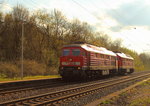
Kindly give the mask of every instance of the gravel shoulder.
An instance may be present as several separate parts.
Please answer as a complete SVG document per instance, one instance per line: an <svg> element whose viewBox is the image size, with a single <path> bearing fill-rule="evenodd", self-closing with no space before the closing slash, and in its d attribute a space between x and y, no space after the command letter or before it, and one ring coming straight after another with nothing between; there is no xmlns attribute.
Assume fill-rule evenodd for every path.
<svg viewBox="0 0 150 106"><path fill-rule="evenodd" d="M149 80L147 81L146 81L142 83L139 85L135 86L135 87L124 92L123 92L117 96L115 96L110 99L108 99L104 101L99 104L101 106L150 106L150 80Z"/></svg>

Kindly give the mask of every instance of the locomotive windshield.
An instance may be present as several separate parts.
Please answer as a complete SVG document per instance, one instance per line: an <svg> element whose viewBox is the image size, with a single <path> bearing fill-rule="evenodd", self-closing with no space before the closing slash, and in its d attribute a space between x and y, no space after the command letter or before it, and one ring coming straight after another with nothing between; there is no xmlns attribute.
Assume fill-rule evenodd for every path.
<svg viewBox="0 0 150 106"><path fill-rule="evenodd" d="M77 56L82 56L80 55L85 56L85 52L80 50L81 49L64 49L62 53L62 56L70 56L68 55Z"/></svg>
<svg viewBox="0 0 150 106"><path fill-rule="evenodd" d="M70 54L70 50L68 49L64 49L63 52L63 56L68 56Z"/></svg>
<svg viewBox="0 0 150 106"><path fill-rule="evenodd" d="M80 49L73 49L72 51L72 55L75 56L79 56L80 54Z"/></svg>

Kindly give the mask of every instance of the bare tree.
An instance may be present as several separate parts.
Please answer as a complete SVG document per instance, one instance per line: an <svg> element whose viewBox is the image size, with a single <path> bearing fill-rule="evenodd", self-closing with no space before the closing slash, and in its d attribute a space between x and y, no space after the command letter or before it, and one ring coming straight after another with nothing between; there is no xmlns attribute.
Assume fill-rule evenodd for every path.
<svg viewBox="0 0 150 106"><path fill-rule="evenodd" d="M18 22L19 20L19 22L28 21L29 17L29 11L21 5L17 5L17 6L13 8L13 12L12 13L14 20Z"/></svg>

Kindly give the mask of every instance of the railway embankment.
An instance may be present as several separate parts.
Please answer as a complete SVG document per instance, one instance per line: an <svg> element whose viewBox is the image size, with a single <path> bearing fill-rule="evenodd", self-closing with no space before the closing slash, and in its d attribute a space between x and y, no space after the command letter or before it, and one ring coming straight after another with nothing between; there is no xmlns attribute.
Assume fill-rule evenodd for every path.
<svg viewBox="0 0 150 106"><path fill-rule="evenodd" d="M138 86L144 82L145 83L146 79L150 77L150 73L149 72L146 72L142 73L137 73L131 74L127 76L116 76L104 79L95 80L91 81L71 82L65 82L61 80L59 81L54 82L54 80L50 82L49 80L48 83L37 83L41 85L37 85L36 83L34 83L38 81L32 82L33 86L28 86L26 89L26 86L21 86L22 88L17 89L3 90L0 95L1 101L0 105L50 105L73 106L85 105L89 105L94 101L98 100L97 104L93 104L90 106L103 105L110 106L115 105L113 106L119 105L120 101L119 100L117 101L117 95L119 95L118 97L120 97L125 94L126 94L125 91L128 91L133 88ZM102 99L104 100L100 102L101 98ZM124 103L126 106L125 102L120 102ZM116 99L117 102L115 102ZM138 81L143 81L141 82ZM119 103L117 104L114 103Z"/></svg>
<svg viewBox="0 0 150 106"><path fill-rule="evenodd" d="M101 101L102 102L98 105L103 106L150 106L150 78L147 80L145 80L140 82L121 91L120 91L108 96L108 97L105 98L105 100Z"/></svg>

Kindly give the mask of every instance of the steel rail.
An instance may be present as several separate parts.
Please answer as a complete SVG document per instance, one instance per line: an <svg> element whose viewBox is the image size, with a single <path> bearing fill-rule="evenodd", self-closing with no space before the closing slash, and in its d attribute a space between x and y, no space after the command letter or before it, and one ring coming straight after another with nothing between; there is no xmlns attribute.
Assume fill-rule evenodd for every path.
<svg viewBox="0 0 150 106"><path fill-rule="evenodd" d="M30 88L32 89L34 87L35 88L35 87L38 88L39 87L40 88L39 86L45 86L46 84L53 84L54 82L53 83L50 83L48 82L48 83L44 83L44 84L35 84L35 85L31 85L30 83L29 85L25 85L25 86L19 86L19 87L10 87L10 86L8 86L9 88L0 89L0 95L2 95L2 94L6 94L6 93L18 92L18 89L20 92L21 90L24 91L26 89L28 90L28 89L30 90ZM61 78L55 78L55 79L51 79L51 80L54 80L54 81L61 81ZM136 75L136 74L141 74L141 72L138 72L136 74L133 75ZM38 81L46 80L46 79L43 79ZM32 82L34 82L34 80L31 80ZM142 72L142 74L146 72ZM25 82L29 82L29 81L25 81ZM3 85L0 84L2 87ZM50 79L47 79L47 80L50 80ZM22 81L19 81L19 82L22 82ZM35 81L37 81L36 79ZM17 81L18 82L18 81ZM24 82L24 81L23 81ZM45 81L44 82L45 82ZM11 83L12 83L12 82ZM15 83L15 82L14 83ZM37 82L36 83L37 83ZM34 83L33 83L34 84ZM37 87L36 87L37 86ZM9 90L9 91L8 91Z"/></svg>
<svg viewBox="0 0 150 106"><path fill-rule="evenodd" d="M34 86L28 87L30 88L25 88L19 89L8 91L0 92L0 95L4 95L8 94L15 93L15 94L19 92L23 92L31 90L35 90L40 89L47 88L59 85L61 85L57 82L53 82L55 83L50 83L42 84ZM63 84L62 82L61 84Z"/></svg>
<svg viewBox="0 0 150 106"><path fill-rule="evenodd" d="M43 105L51 103L55 103L59 101L61 101L65 99L78 96L79 98L82 95L86 95L90 93L90 92L94 92L100 89L106 88L111 86L115 85L129 81L138 79L143 77L148 76L150 75L150 73L142 75L141 75L137 77L134 77L126 79L120 79L120 80L116 82L112 81L105 81L105 85L101 85L103 84L101 83L100 83L85 85L81 87L77 87L68 89L55 92L53 92L45 94L29 97L15 100L7 102L0 103L0 105L17 104L15 103L23 105L29 104L36 105ZM104 82L102 83L104 84ZM113 83L110 83L111 82Z"/></svg>
<svg viewBox="0 0 150 106"><path fill-rule="evenodd" d="M51 79L42 79L28 80L24 80L18 81L14 82L16 81L11 82L13 81L7 82L1 82L0 85L1 89L0 87L0 93L4 91L20 89L32 87L43 85L43 84L40 83L42 82L46 83L44 84L49 83L54 81L57 82L55 81L59 81L62 79L60 78L53 78ZM41 84L38 84L39 83Z"/></svg>
<svg viewBox="0 0 150 106"><path fill-rule="evenodd" d="M15 94L19 92L24 92L22 91L26 92L24 91L35 90L45 88L46 88L56 85L54 84L58 85L58 82L53 82L55 83L48 83L34 86L30 86L29 88L25 88L19 89L8 91L0 92L0 95L4 95L8 94L15 93ZM104 81L100 83L103 84L109 82L110 82L108 78L108 81ZM111 80L113 79L109 79L112 81L115 81L123 78L121 77L122 78L115 79ZM61 83L64 84L64 83L65 82ZM52 84L53 84L53 85L52 86Z"/></svg>
<svg viewBox="0 0 150 106"><path fill-rule="evenodd" d="M98 90L102 89L115 85L125 82L137 79L147 76L149 76L150 74L145 74L147 75L143 75L133 78L124 79L124 80L116 82L109 84L104 85L99 87L100 86L94 87L91 89L89 89L82 91L72 94L71 94L57 98L43 102L37 103L36 106L44 105L52 103L59 101L62 101L63 103L63 100L73 97L80 97L85 95L90 94L97 91Z"/></svg>
<svg viewBox="0 0 150 106"><path fill-rule="evenodd" d="M30 86L29 88L18 89L9 91L0 92L0 96L3 95L7 95L14 94L22 92L26 92L27 91L41 89L46 88L53 87L57 85L61 85L60 86L64 84L66 82L63 82L59 84L57 83L59 82L55 82L51 83L47 83L39 85L34 86ZM113 79L109 79L106 81L101 82L98 84L103 84L111 81L109 81L109 80L113 81L111 82L122 79L122 77L118 77L120 78ZM126 76L129 77L131 76ZM123 77L124 79L124 76ZM102 80L101 79L101 81L102 81Z"/></svg>
<svg viewBox="0 0 150 106"><path fill-rule="evenodd" d="M20 92L32 90L37 89L35 90L44 88L48 87L46 88L53 86L54 85L58 85L58 82L54 82L52 83L38 84L34 86L35 85L31 86L27 87L27 86L19 88L15 87L17 89L8 91L3 90L1 91L0 89L0 95L11 94L9 93L13 93L17 94L15 93ZM102 82L100 83L102 84L108 82L106 81ZM117 79L113 79L112 81L119 80ZM59 78L58 81L61 81ZM119 78L122 79L122 78L123 77ZM139 74L141 73L136 73ZM130 77L129 75L128 77ZM135 73L135 75L136 75L136 74ZM133 74L133 76L134 76L134 75ZM109 79L108 80L109 82ZM50 84L50 85L49 86L49 84ZM53 84L53 85L52 86L52 84ZM5 92L2 92L3 91Z"/></svg>

